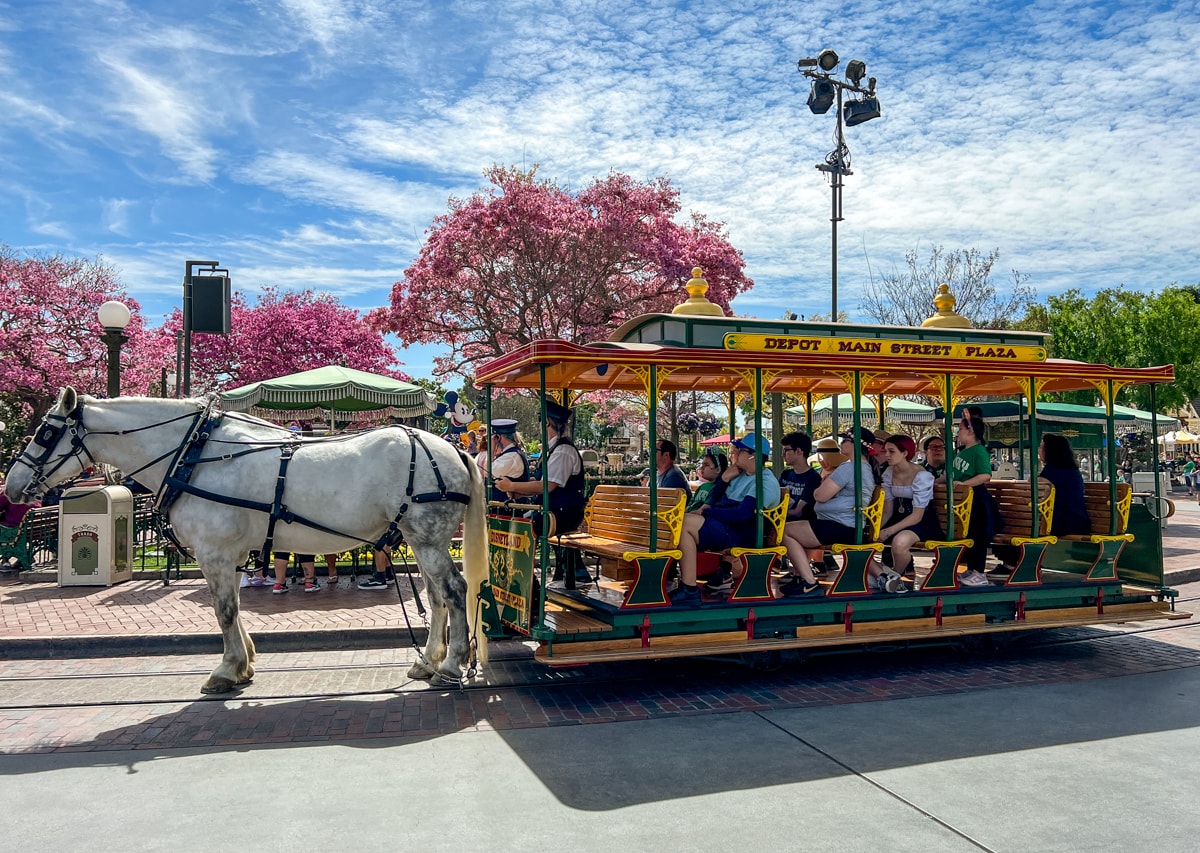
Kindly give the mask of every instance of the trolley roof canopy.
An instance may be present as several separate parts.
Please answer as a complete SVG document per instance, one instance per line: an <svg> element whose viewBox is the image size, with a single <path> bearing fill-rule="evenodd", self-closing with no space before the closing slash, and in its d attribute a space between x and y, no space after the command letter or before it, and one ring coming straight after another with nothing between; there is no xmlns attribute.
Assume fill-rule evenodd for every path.
<svg viewBox="0 0 1200 853"><path fill-rule="evenodd" d="M1039 392L1098 390L1112 382L1115 389L1130 384L1169 383L1174 380L1173 366L1123 368L1047 357L1044 332L927 327L904 327L651 313L626 322L609 340L581 346L561 340L537 340L483 365L476 376L476 384L515 389L540 389L543 370L548 389L644 391L646 370L656 366L661 392L700 390L751 392L756 369L760 371L765 392L837 394L850 389L853 373L859 373L862 394L891 396L922 395L943 398L946 377L955 377L953 397L1014 395L1026 393L1031 378Z"/></svg>

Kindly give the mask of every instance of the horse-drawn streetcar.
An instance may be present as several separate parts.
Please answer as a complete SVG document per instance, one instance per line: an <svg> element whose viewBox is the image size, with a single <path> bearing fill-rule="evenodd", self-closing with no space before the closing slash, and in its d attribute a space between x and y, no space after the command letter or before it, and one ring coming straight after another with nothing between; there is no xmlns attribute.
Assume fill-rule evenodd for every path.
<svg viewBox="0 0 1200 853"><path fill-rule="evenodd" d="M1128 486L1117 481L1114 453L1109 452L1106 480L1085 484L1091 527L1068 536L1052 536L1053 486L1038 476L989 482L983 499L1001 512L990 543L1011 565L979 586L963 583L963 553L972 546L969 489L956 488L953 464L936 494L945 538L918 543L926 549L906 594L889 594L876 585L880 502L856 478L854 540L831 546L840 564L803 597L781 595L779 569L784 557L784 507L762 502L770 477L759 464L754 475L758 511L753 541L700 561L712 567L732 563L734 579L718 592L672 599L671 580L686 550L683 496L674 489L659 489L653 476L644 488L601 484L590 497L583 526L538 537L527 514L495 501L489 518L490 582L481 589L483 618L491 634L526 636L540 642L536 658L551 665L949 639L1065 626L1187 617L1173 609L1174 591L1164 586L1160 519L1163 496L1134 498ZM1117 445L1112 412L1119 390L1127 385L1171 383L1172 366L1132 369L1049 358L1041 332L972 330L942 297L940 316L921 328L732 318L703 298L704 284L697 269L686 301L672 313L641 316L625 323L607 340L583 346L560 340L537 340L484 365L476 377L491 406L496 392L527 391L566 405L588 392L619 391L639 396L647 408L651 447L658 432L657 413L665 394L695 391L718 392L729 401L731 437L735 402L748 401L754 413L745 430L762 437L779 395L795 395L808 403L849 391L850 400L919 395L941 401L941 433L949 446L963 402L1001 398L1021 400L1026 432L1037 447L1039 395L1061 391L1092 390L1105 406L1107 448ZM573 552L589 562L589 582L572 587L569 567L563 585L549 582L556 560L571 562ZM843 422L856 436L874 413L855 406ZM853 441L854 469L861 465L862 446ZM776 452L772 468L783 468Z"/></svg>
<svg viewBox="0 0 1200 853"><path fill-rule="evenodd" d="M304 439L256 417L219 411L212 399L91 398L66 388L8 474L5 490L13 501L30 501L96 462L110 463L150 489L181 544L193 550L212 593L225 653L202 689L221 693L251 680L256 649L240 620L236 569L252 551L334 552L366 542L380 548L406 541L424 577L432 608L427 647L409 676L455 685L474 669L472 638L486 662L485 634L538 640L537 658L551 665L950 639L1061 626L1181 618L1163 578L1160 495L1135 497L1116 477L1113 408L1120 388L1172 382L1171 366L1134 369L1049 359L1042 333L972 330L943 303L939 321L927 327L884 327L728 317L702 297L706 286L696 270L687 301L670 314L645 315L626 322L608 340L584 346L551 339L532 343L485 364L476 378L491 399L496 390L538 392L544 401L542 444L562 430L571 400L593 391L622 391L642 396L653 444L662 395L690 391L718 392L729 402L731 435L737 400L749 402L754 433L737 440L739 505L754 507L741 539L713 548L703 510L686 511L684 489L602 484L559 530L528 506L496 499L489 514L487 488L520 493L569 518L547 482L485 481L473 459L440 438L402 425L352 435ZM808 413L819 398L849 391L852 399L922 395L942 402L944 439L952 436L956 411L966 399L1015 398L1026 414L1029 448L1037 445L1039 394L1093 390L1106 408L1107 478L1081 488L1077 501L1088 509L1086 528L1056 535L1054 486L1038 478L1003 480L980 474L956 483L955 463L932 493L942 536L917 541L927 552L911 582L880 568L886 488L873 491L859 441L850 442L852 463L828 476L814 496L847 471L853 496L840 540L823 543L816 523L789 520L787 499L763 464L772 455L763 431L768 404L786 394L802 397ZM965 554L976 561L984 544L1007 556L1008 569L988 580L960 571ZM814 546L840 556L840 564L820 581L808 579L806 551ZM707 595L697 590L702 565L719 572L726 562L734 570ZM552 550L568 566L561 588L551 584ZM455 568L448 548L462 526L463 571ZM585 584L572 584L578 558L592 564ZM997 508L1002 520L981 529L983 507ZM865 415L858 403L848 415L858 437ZM777 577L787 552L793 579ZM783 413L777 404L770 417L779 431ZM682 593L668 590L678 568Z"/></svg>

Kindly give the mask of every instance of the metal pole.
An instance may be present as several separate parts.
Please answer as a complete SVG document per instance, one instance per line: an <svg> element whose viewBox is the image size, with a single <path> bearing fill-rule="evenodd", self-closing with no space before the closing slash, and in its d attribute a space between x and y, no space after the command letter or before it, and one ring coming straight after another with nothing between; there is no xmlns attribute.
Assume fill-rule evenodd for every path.
<svg viewBox="0 0 1200 853"><path fill-rule="evenodd" d="M193 321L192 310L192 277L194 268L204 268L215 269L218 265L219 261L209 261L187 260L185 264L185 271L183 297L183 319L184 323L183 334L183 396L191 396L191 366Z"/></svg>
<svg viewBox="0 0 1200 853"><path fill-rule="evenodd" d="M120 397L120 347L130 339L120 329L112 328L105 328L102 338L108 349L107 364L107 397L112 398Z"/></svg>
<svg viewBox="0 0 1200 853"><path fill-rule="evenodd" d="M176 344L176 365L174 395L178 399L181 395L182 369L183 330L177 330L175 334Z"/></svg>
<svg viewBox="0 0 1200 853"><path fill-rule="evenodd" d="M844 139L842 121L842 89L839 84L836 88L837 93L835 151L835 161L833 167L831 228L832 232L831 285L831 322L838 323L837 291L838 287L837 261L838 255L837 224L842 218L842 177L844 164L842 153L844 146Z"/></svg>

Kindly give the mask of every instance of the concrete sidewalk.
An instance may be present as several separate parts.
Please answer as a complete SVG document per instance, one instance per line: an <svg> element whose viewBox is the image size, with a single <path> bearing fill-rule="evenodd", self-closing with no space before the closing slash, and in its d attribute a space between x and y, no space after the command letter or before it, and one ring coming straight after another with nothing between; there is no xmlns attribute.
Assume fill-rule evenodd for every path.
<svg viewBox="0 0 1200 853"><path fill-rule="evenodd" d="M1165 670L1003 686L980 683L998 663L970 662L913 675L900 660L858 664L824 678L857 695L831 699L809 687L789 702L788 677L706 672L704 679L669 677L684 664L665 665L654 682L584 685L568 692L497 686L482 692L387 693L116 705L5 711L2 739L19 730L59 744L52 754L17 746L0 761L0 788L9 848L35 853L111 846L150 851L405 849L420 850L710 850L971 851L1194 851L1200 825L1193 798L1200 779L1200 670L1193 662ZM896 691L938 677L944 686L934 694L897 698ZM1159 641L1133 637L1118 642L1134 648ZM596 718L609 704L629 713Z"/></svg>
<svg viewBox="0 0 1200 853"><path fill-rule="evenodd" d="M203 579L182 579L164 587L156 574L152 579L136 580L109 588L89 587L58 588L54 583L20 583L14 576L0 576L0 658L136 654L220 652L221 648L208 589ZM410 644L409 624L423 644L426 625L416 606L407 575L399 575L403 606L394 586L381 590L360 590L344 575L337 586L311 595L294 585L288 595L272 595L270 588L245 588L240 592L243 621L262 651L391 647ZM1178 493L1176 513L1164 531L1164 559L1167 585L1177 586L1200 579L1200 504ZM414 575L413 581L424 599L423 583Z"/></svg>

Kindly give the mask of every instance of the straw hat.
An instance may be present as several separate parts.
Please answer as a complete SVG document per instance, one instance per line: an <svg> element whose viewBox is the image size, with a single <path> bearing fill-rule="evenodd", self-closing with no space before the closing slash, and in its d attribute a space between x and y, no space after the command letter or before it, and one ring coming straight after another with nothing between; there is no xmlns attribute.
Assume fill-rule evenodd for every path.
<svg viewBox="0 0 1200 853"><path fill-rule="evenodd" d="M850 458L841 452L837 441L831 438L821 439L812 449L817 456L822 468L828 470L834 469Z"/></svg>

